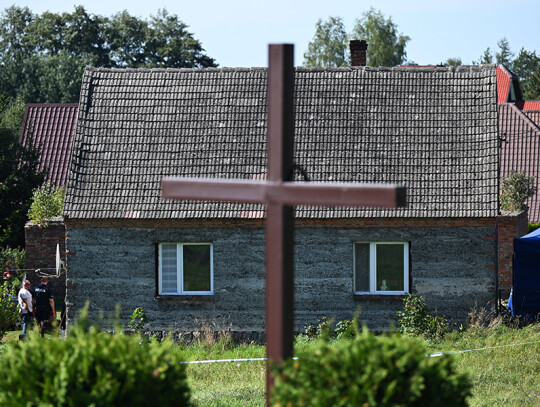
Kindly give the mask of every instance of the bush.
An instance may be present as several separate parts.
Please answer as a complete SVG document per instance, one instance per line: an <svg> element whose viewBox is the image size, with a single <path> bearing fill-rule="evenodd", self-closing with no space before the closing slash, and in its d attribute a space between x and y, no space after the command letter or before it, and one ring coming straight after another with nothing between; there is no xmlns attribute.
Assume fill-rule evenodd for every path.
<svg viewBox="0 0 540 407"><path fill-rule="evenodd" d="M500 205L503 210L514 212L518 212L522 210L526 199L533 196L536 192L536 188L534 185L535 176L527 176L522 172L516 172L512 170L507 178L503 179L501 184L503 193L500 197Z"/></svg>
<svg viewBox="0 0 540 407"><path fill-rule="evenodd" d="M42 225L47 226L47 220L61 215L62 211L64 195L64 188L56 188L51 183L47 182L42 187L35 190L34 191L30 208L28 214L29 220Z"/></svg>
<svg viewBox="0 0 540 407"><path fill-rule="evenodd" d="M6 332L13 329L19 317L17 306L17 290L7 281L3 281L0 286L0 339L2 339Z"/></svg>
<svg viewBox="0 0 540 407"><path fill-rule="evenodd" d="M407 294L403 301L405 310L398 312L399 323L398 321L398 332L409 335L416 336L422 336L429 340L438 340L443 338L448 331L448 327L443 318L430 315L425 304L425 298L412 294Z"/></svg>
<svg viewBox="0 0 540 407"><path fill-rule="evenodd" d="M52 338L44 341L35 330L28 335L26 341L17 343L3 354L0 360L0 405L51 406L166 406L170 405L181 406L189 405L190 393L187 383L185 367L172 341L168 339L160 343L152 341L139 343L139 337L134 335L112 334L104 333L97 327L88 328L88 320L85 311L65 339Z"/></svg>
<svg viewBox="0 0 540 407"><path fill-rule="evenodd" d="M450 356L435 358L426 357L425 348L414 338L400 337L378 337L365 330L350 340L338 340L332 345L322 340L314 351L305 351L299 354L299 360L288 360L279 365L272 366L272 373L276 379L271 399L273 405L286 406L419 406L466 406L466 399L470 394L470 385L466 376L456 373Z"/></svg>
<svg viewBox="0 0 540 407"><path fill-rule="evenodd" d="M26 262L25 255L25 250L17 248L12 249L8 246L0 249L0 266L2 274L8 270L8 268L12 270L20 269L24 268Z"/></svg>

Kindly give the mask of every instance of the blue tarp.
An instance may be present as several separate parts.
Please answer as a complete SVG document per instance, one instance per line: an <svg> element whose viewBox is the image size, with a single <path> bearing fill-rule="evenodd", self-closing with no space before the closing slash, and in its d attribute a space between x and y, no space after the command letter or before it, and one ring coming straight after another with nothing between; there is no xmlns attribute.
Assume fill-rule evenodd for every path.
<svg viewBox="0 0 540 407"><path fill-rule="evenodd" d="M509 308L513 315L518 315L528 320L537 320L540 315L540 228L522 237L514 239L514 276L512 293L509 302Z"/></svg>

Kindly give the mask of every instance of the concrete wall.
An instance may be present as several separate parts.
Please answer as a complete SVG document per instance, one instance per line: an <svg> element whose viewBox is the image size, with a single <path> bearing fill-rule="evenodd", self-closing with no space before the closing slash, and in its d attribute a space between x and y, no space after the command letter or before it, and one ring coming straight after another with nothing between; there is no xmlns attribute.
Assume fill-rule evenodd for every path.
<svg viewBox="0 0 540 407"><path fill-rule="evenodd" d="M225 221L209 224L184 224L180 227L167 227L167 222L155 223L159 228L149 228L151 222L133 223L135 227L110 227L109 223L90 222L82 225L72 221L67 227L68 270L67 287L68 316L72 318L90 300L90 314L96 316L101 309L106 317L113 315L116 304L122 304L121 323L127 323L131 312L141 305L147 313L153 330L196 330L207 324L214 329L248 332L264 332L264 230L260 221L247 228L232 227ZM375 330L388 329L402 305L401 297L359 297L353 295L352 243L356 241L410 241L410 269L411 291L427 298L428 306L456 323L463 322L472 307L494 304L496 287L495 220L404 220L388 219L383 221L297 222L296 239L295 329L300 332L304 325L325 316L340 320L352 317L358 310L360 318ZM212 242L214 253L214 295L210 298L197 298L178 300L156 300L156 245L160 242L177 242Z"/></svg>

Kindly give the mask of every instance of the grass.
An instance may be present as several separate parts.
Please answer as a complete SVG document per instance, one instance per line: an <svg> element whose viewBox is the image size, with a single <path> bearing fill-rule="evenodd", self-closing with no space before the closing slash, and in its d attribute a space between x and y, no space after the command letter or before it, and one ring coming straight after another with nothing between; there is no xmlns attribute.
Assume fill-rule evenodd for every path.
<svg viewBox="0 0 540 407"><path fill-rule="evenodd" d="M511 328L501 325L486 328L474 325L463 332L452 332L446 335L444 339L436 343L425 341L427 352L448 351L494 347L493 349L482 350L454 355L455 364L458 371L467 373L473 385L472 396L469 401L469 406L493 406L500 405L523 406L540 406L540 328L540 324L533 324L520 329ZM203 364L190 364L187 369L189 384L192 391L192 400L196 406L265 406L265 362L261 361L247 362ZM255 344L234 345L228 337L189 345L179 345L178 351L183 353L187 360L254 358L264 357L265 351L263 346ZM0 357L18 337L18 332L10 332L0 346ZM316 342L300 338L296 340L295 349L315 348ZM509 344L524 344L518 346L496 347Z"/></svg>

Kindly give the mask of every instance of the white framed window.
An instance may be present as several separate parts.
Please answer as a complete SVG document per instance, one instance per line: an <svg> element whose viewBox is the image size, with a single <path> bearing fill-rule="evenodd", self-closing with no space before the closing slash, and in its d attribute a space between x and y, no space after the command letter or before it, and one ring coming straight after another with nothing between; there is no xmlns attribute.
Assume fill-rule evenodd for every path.
<svg viewBox="0 0 540 407"><path fill-rule="evenodd" d="M397 295L409 292L409 244L406 242L356 242L353 244L354 290L355 294L360 294Z"/></svg>
<svg viewBox="0 0 540 407"><path fill-rule="evenodd" d="M159 243L158 291L159 295L213 295L213 246L209 243Z"/></svg>

